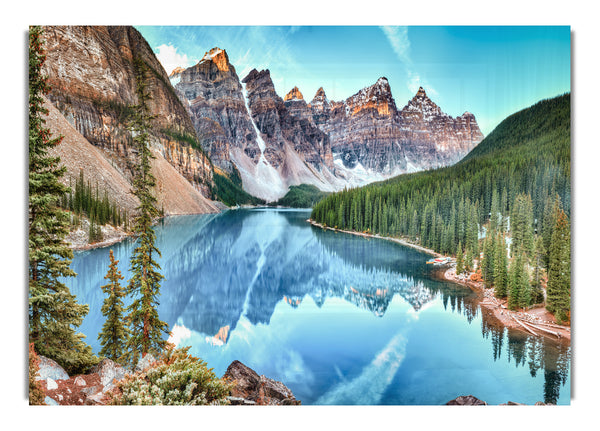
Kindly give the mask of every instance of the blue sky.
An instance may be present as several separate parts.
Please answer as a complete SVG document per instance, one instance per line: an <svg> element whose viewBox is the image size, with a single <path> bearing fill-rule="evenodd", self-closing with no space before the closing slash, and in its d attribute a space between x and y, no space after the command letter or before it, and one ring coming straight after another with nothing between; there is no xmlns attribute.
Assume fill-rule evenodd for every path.
<svg viewBox="0 0 600 431"><path fill-rule="evenodd" d="M330 100L341 100L374 83L381 75L388 78L397 105L401 109L422 85L431 99L450 115L457 116L466 111L472 112L486 136L505 117L538 101L571 91L571 36L569 26L471 27L435 27L429 26L401 27L351 26L204 26L137 26L169 74L175 66L192 66L212 47L217 46L226 50L241 80L252 69L269 69L278 94L282 97L294 86L298 86L307 101L311 100L319 87L323 87Z"/></svg>

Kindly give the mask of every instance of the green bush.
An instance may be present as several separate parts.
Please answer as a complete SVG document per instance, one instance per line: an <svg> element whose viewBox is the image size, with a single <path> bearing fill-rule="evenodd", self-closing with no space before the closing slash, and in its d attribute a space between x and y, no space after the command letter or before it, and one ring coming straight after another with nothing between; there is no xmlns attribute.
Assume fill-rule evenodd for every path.
<svg viewBox="0 0 600 431"><path fill-rule="evenodd" d="M144 372L125 377L119 384L119 389L121 393L113 398L112 405L221 405L229 403L226 398L230 391L231 384L221 379L217 378L212 369L208 368L206 363L188 353L189 347L177 349L172 345L168 345L158 361L150 368Z"/></svg>

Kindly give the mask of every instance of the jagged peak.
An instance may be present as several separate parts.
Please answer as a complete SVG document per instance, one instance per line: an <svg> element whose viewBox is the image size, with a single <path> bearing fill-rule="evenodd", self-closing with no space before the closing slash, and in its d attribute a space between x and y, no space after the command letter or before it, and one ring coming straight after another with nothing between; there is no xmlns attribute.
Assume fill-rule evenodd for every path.
<svg viewBox="0 0 600 431"><path fill-rule="evenodd" d="M256 68L253 68L242 80L243 83L247 83L254 80L263 78L265 76L270 79L270 70L268 69L264 69L259 72Z"/></svg>
<svg viewBox="0 0 600 431"><path fill-rule="evenodd" d="M295 100L304 100L302 94L296 85L294 88L288 92L284 98L284 101Z"/></svg>
<svg viewBox="0 0 600 431"><path fill-rule="evenodd" d="M209 51L205 53L203 57L200 61L199 64L204 62L211 61L216 65L219 70L224 71L229 71L229 60L225 50L215 47Z"/></svg>
<svg viewBox="0 0 600 431"><path fill-rule="evenodd" d="M385 85L389 86L389 82L387 78L385 77L381 77L377 80L376 85Z"/></svg>
<svg viewBox="0 0 600 431"><path fill-rule="evenodd" d="M329 101L323 88L324 87L320 87L315 94L311 102L311 104L322 104L324 103L328 105Z"/></svg>
<svg viewBox="0 0 600 431"><path fill-rule="evenodd" d="M427 97L427 95L423 87L421 86L420 86L415 96L416 97L423 98Z"/></svg>
<svg viewBox="0 0 600 431"><path fill-rule="evenodd" d="M184 67L176 67L169 75L169 77L174 77L172 76L177 75L181 73L186 70Z"/></svg>

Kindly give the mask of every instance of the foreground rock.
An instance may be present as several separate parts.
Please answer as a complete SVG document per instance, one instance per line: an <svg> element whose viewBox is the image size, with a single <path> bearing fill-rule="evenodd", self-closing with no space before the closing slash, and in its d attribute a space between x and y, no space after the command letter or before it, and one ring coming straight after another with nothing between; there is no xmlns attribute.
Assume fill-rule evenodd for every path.
<svg viewBox="0 0 600 431"><path fill-rule="evenodd" d="M233 404L255 405L299 405L302 403L295 398L291 390L282 383L258 374L253 370L236 360L230 364L226 372L223 377L232 380L235 385L231 392L230 402Z"/></svg>
<svg viewBox="0 0 600 431"><path fill-rule="evenodd" d="M116 389L119 381L132 372L109 359L104 359L90 370L88 374L69 377L65 370L52 360L40 355L40 369L36 378L40 383L45 395L45 405L105 405L110 403L110 393ZM259 376L256 372L238 361L234 361L228 368L224 376L235 383L228 399L232 405L300 405L289 388L282 383L263 376ZM135 372L143 372L156 363L156 359L151 355L146 355L137 365Z"/></svg>
<svg viewBox="0 0 600 431"><path fill-rule="evenodd" d="M39 359L39 370L35 380L45 380L49 378L53 380L61 380L68 379L69 377L65 370L57 363L53 360L43 356L38 355Z"/></svg>
<svg viewBox="0 0 600 431"><path fill-rule="evenodd" d="M446 403L446 405L465 405L469 406L482 405L487 405L487 403L471 395L466 395L468 396L460 396Z"/></svg>

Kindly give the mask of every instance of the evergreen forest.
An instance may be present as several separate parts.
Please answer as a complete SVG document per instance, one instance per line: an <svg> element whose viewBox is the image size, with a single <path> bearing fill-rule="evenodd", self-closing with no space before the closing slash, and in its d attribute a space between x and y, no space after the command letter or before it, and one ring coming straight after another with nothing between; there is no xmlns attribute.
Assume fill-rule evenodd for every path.
<svg viewBox="0 0 600 431"><path fill-rule="evenodd" d="M460 162L450 167L404 175L381 182L332 194L315 205L310 218L329 227L401 238L457 259L457 273L478 269L487 287L495 287L496 296L508 298L510 307L514 309L545 302L547 307L562 322L570 317L570 225L571 203L570 126L570 93L542 101L507 118Z"/></svg>

